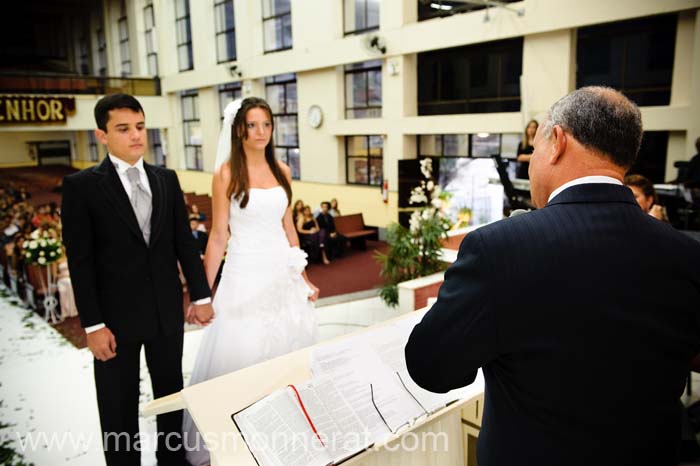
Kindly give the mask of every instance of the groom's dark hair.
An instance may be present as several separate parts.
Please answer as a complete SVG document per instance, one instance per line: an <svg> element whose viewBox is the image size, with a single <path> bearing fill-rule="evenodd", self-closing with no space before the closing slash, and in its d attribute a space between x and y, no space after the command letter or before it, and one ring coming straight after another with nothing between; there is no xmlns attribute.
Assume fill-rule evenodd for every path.
<svg viewBox="0 0 700 466"><path fill-rule="evenodd" d="M96 103L94 110L94 115L97 127L101 130L107 132L107 123L109 119L109 110L126 108L138 113L139 112L146 116L141 105L137 99L130 95L126 94L111 94L103 97Z"/></svg>

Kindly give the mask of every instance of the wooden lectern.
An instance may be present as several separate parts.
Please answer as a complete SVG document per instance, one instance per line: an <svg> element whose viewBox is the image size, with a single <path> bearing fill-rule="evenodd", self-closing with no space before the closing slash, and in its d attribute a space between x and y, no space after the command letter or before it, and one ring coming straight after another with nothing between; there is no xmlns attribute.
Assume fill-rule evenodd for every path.
<svg viewBox="0 0 700 466"><path fill-rule="evenodd" d="M142 412L144 416L161 414L180 409L187 409L201 432L210 433L215 440L207 443L211 456L212 466L257 466L256 462L230 416L271 393L290 384L301 383L311 378L310 364L313 347L308 347L184 389L179 393L155 400L147 405ZM473 396L456 402L415 423L412 428L390 438L384 443L373 447L342 463L348 466L384 466L463 465L472 454L467 454L463 440L467 435L463 429L462 408L470 404L469 412L473 412L472 406L476 404L476 413L479 418L479 404L483 397L483 387L474 387ZM395 319L337 338L337 340L351 338L369 330L395 322L411 315L406 314ZM407 431L417 435L407 436ZM425 440L425 449L420 443Z"/></svg>

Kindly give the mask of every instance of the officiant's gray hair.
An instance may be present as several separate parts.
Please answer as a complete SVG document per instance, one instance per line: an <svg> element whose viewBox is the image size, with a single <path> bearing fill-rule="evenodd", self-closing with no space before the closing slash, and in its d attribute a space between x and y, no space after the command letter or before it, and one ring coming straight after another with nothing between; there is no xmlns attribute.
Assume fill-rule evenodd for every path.
<svg viewBox="0 0 700 466"><path fill-rule="evenodd" d="M558 125L573 136L578 142L608 158L618 166L630 168L636 160L639 150L643 133L641 115L638 107L620 92L608 87L596 86L587 86L574 91L558 100L550 109L542 128L542 136L546 139L551 137L554 125Z"/></svg>

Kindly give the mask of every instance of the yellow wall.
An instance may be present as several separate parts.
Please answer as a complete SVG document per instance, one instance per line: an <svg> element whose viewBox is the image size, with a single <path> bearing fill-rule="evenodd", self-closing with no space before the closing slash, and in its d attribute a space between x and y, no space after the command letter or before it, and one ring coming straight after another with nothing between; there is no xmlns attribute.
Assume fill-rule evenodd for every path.
<svg viewBox="0 0 700 466"><path fill-rule="evenodd" d="M397 221L398 217L397 202L397 193L390 192L388 204L382 201L380 188L376 187L369 187L329 184L294 181L292 185L293 203L300 198L314 209L319 206L322 201L329 201L333 198L337 199L342 214L362 213L365 223L372 226L385 227L390 223ZM182 170L176 170L183 191L211 195L211 185L212 177L210 173Z"/></svg>

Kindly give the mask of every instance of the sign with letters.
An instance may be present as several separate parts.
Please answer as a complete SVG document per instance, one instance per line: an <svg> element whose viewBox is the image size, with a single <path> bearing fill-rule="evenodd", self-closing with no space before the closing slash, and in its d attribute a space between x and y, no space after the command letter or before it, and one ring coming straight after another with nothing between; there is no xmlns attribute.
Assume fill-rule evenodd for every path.
<svg viewBox="0 0 700 466"><path fill-rule="evenodd" d="M0 125L37 124L65 124L67 120L67 116L74 114L75 110L75 97L44 97L0 95Z"/></svg>

